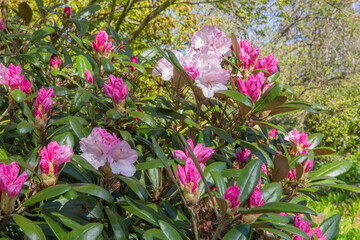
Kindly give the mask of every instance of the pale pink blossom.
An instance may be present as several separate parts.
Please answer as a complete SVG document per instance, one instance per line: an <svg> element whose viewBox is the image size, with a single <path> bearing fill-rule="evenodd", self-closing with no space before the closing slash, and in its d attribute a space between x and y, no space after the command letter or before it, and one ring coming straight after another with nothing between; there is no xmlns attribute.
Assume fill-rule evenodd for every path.
<svg viewBox="0 0 360 240"><path fill-rule="evenodd" d="M87 68L84 72L86 80L90 83L93 84L93 77L91 73Z"/></svg>
<svg viewBox="0 0 360 240"><path fill-rule="evenodd" d="M312 144L309 142L308 141L308 135L304 132L299 133L297 130L297 129L290 131L287 136L284 137L285 140L290 142L291 141L298 145L302 148L308 147Z"/></svg>
<svg viewBox="0 0 360 240"><path fill-rule="evenodd" d="M267 77L272 75L278 71L277 64L278 66L278 58L274 58L274 53L271 53L270 55L266 57L266 56L260 59L258 59L258 61L254 68L254 70L257 69L263 69L268 71L269 73L269 75Z"/></svg>
<svg viewBox="0 0 360 240"><path fill-rule="evenodd" d="M66 19L71 17L71 7L70 6L66 6L63 10L63 18Z"/></svg>
<svg viewBox="0 0 360 240"><path fill-rule="evenodd" d="M3 31L5 27L4 26L3 21L4 20L0 19L0 31Z"/></svg>
<svg viewBox="0 0 360 240"><path fill-rule="evenodd" d="M319 240L326 240L326 235L322 235L322 232L320 228L314 228L313 231L316 236L318 239Z"/></svg>
<svg viewBox="0 0 360 240"><path fill-rule="evenodd" d="M239 91L242 93L247 95L251 98L254 103L258 100L259 97L261 92L261 88L265 81L265 77L263 72L259 72L254 78L254 75L252 73L245 82L240 78L238 78L237 85L238 83Z"/></svg>
<svg viewBox="0 0 360 240"><path fill-rule="evenodd" d="M111 75L109 77L109 82L107 85L105 82L104 87L105 93L112 99L115 104L119 104L122 100L126 99L126 97L128 93L128 88L127 83L125 86L122 78L116 78L115 76Z"/></svg>
<svg viewBox="0 0 360 240"><path fill-rule="evenodd" d="M70 162L71 158L74 153L72 148L66 145L63 145L59 146L57 142L53 141L54 142L50 142L47 146L44 146L41 152L40 166L41 172L48 175L51 170L51 175L55 175L59 173L60 169L60 165L66 162Z"/></svg>
<svg viewBox="0 0 360 240"><path fill-rule="evenodd" d="M199 182L200 182L201 178L200 174L197 169L194 162L190 159L188 157L185 162L185 166L183 167L180 165L178 165L178 170L177 168L176 174L180 183L185 187L192 187L191 190L192 194L196 190ZM201 162L200 166L202 170L203 171L205 167Z"/></svg>
<svg viewBox="0 0 360 240"><path fill-rule="evenodd" d="M0 64L0 84L7 85L9 85L9 73L8 68L6 68L1 62Z"/></svg>
<svg viewBox="0 0 360 240"><path fill-rule="evenodd" d="M109 53L111 49L112 45L111 39L110 41L109 38L108 34L104 31L100 30L97 34L95 40L92 41L92 44L95 51L105 55Z"/></svg>
<svg viewBox="0 0 360 240"><path fill-rule="evenodd" d="M203 163L210 159L212 155L215 151L209 147L204 147L203 144L199 144L194 147L194 144L192 139L188 139L187 142L193 152L199 163ZM182 160L186 161L187 159L191 159L190 153L188 151L186 147L184 152L181 150L173 150L174 158L182 159Z"/></svg>
<svg viewBox="0 0 360 240"><path fill-rule="evenodd" d="M245 149L242 151L239 150L236 154L236 158L238 162L242 163L246 162L247 159L250 154L250 150L249 149Z"/></svg>
<svg viewBox="0 0 360 240"><path fill-rule="evenodd" d="M161 79L165 81L168 81L173 78L173 71L174 67L173 66L169 61L164 58L161 58L157 63L157 64L153 70L152 73L152 77L161 76ZM184 58L182 54L180 52L176 51L172 51L181 65L184 63Z"/></svg>
<svg viewBox="0 0 360 240"><path fill-rule="evenodd" d="M23 185L27 178L27 175L25 170L20 176L18 176L20 169L17 162L13 162L8 166L4 163L0 163L0 196L4 190L7 195L9 199L17 197L20 193Z"/></svg>
<svg viewBox="0 0 360 240"><path fill-rule="evenodd" d="M94 128L89 136L80 140L80 147L83 153L80 155L85 159L92 165L97 169L103 166L108 162L110 165L111 169L114 174L121 174L127 177L131 177L135 174L136 170L135 166L132 164L137 161L138 156L136 151L132 149L129 144L125 141L121 141L115 134L112 135L105 130L101 128Z"/></svg>
<svg viewBox="0 0 360 240"><path fill-rule="evenodd" d="M135 55L131 57L131 62L133 63L137 63L137 59ZM133 72L135 69L133 66L130 66L130 70Z"/></svg>
<svg viewBox="0 0 360 240"><path fill-rule="evenodd" d="M277 129L272 129L269 133L269 138L275 139L277 134Z"/></svg>
<svg viewBox="0 0 360 240"><path fill-rule="evenodd" d="M193 81L198 77L200 73L198 69L196 68L194 63L190 62L185 62L183 66L184 69L188 74Z"/></svg>
<svg viewBox="0 0 360 240"><path fill-rule="evenodd" d="M264 204L264 200L262 198L261 194L261 190L257 187L256 187L250 196L248 200L248 203L250 207L255 207L260 206Z"/></svg>
<svg viewBox="0 0 360 240"><path fill-rule="evenodd" d="M240 197L240 188L237 186L232 186L228 188L224 194L224 199L229 201L231 204L231 209L232 209L238 206L240 202L239 195Z"/></svg>
<svg viewBox="0 0 360 240"><path fill-rule="evenodd" d="M59 69L62 63L62 61L59 56L55 55L57 54L52 54L51 58L50 59L50 66L55 69Z"/></svg>
<svg viewBox="0 0 360 240"><path fill-rule="evenodd" d="M304 231L310 238L312 237L312 233L311 230L310 225L307 220L301 218L301 217L299 213L297 213L294 218L294 226ZM299 240L305 240L305 238L303 238L297 235L294 239Z"/></svg>
<svg viewBox="0 0 360 240"><path fill-rule="evenodd" d="M35 117L43 118L43 114L47 114L50 110L52 106L53 102L52 98L54 94L53 88L51 87L47 90L43 87L42 86L38 93L38 95L35 101Z"/></svg>

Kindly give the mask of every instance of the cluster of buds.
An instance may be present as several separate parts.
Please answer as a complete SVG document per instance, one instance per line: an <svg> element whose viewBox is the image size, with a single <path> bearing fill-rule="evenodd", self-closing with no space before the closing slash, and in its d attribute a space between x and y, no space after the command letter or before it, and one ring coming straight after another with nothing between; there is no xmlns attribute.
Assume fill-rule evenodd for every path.
<svg viewBox="0 0 360 240"><path fill-rule="evenodd" d="M311 239L326 240L326 235L322 235L322 233L320 229L318 228L314 228L313 230L314 234L315 232L316 238L312 238L313 236L310 225L306 219L302 219L299 213L297 213L294 218L294 226L300 229L306 233L309 237ZM294 238L294 240L306 240L297 234Z"/></svg>
<svg viewBox="0 0 360 240"><path fill-rule="evenodd" d="M109 38L108 34L104 31L100 30L97 34L95 40L92 41L92 44L95 51L101 55L106 56L108 55L112 47L112 42Z"/></svg>
<svg viewBox="0 0 360 240"><path fill-rule="evenodd" d="M59 70L62 63L62 61L58 55L54 54L53 53L50 59L50 64L51 68L55 70Z"/></svg>
<svg viewBox="0 0 360 240"><path fill-rule="evenodd" d="M65 8L64 6L63 13L63 19L65 20L71 17L71 7L70 6L66 6Z"/></svg>
<svg viewBox="0 0 360 240"><path fill-rule="evenodd" d="M47 187L55 185L58 179L60 169L60 165L66 162L70 162L71 158L74 153L72 148L66 145L61 145L59 146L57 142L53 141L43 148L41 152L40 167L42 174L42 178L44 187Z"/></svg>
<svg viewBox="0 0 360 240"><path fill-rule="evenodd" d="M13 210L17 196L20 194L22 187L27 178L27 174L25 171L19 176L18 176L20 169L17 162L13 162L8 166L4 163L0 163L0 195L1 209L3 214L6 215L10 214Z"/></svg>
<svg viewBox="0 0 360 240"><path fill-rule="evenodd" d="M93 77L91 73L87 68L84 73L85 75L86 81L90 83L91 84L93 84Z"/></svg>
<svg viewBox="0 0 360 240"><path fill-rule="evenodd" d="M46 90L44 89L46 88L42 87L41 88L38 93L38 95L35 101L35 123L38 130L42 132L45 129L47 121L47 114L50 110L52 106L53 102L52 98L54 94L53 88L51 87Z"/></svg>
<svg viewBox="0 0 360 240"><path fill-rule="evenodd" d="M185 152L180 150L174 150L173 153L175 158L185 160L185 166L178 165L178 170L177 168L176 174L178 178L186 200L191 203L195 203L199 200L198 184L201 180L201 176L196 167L195 164L191 158L190 154L185 147ZM192 139L188 139L187 142L193 152L199 163L202 170L203 171L205 167L203 163L209 160L214 152L210 147L205 147L201 144L194 146Z"/></svg>
<svg viewBox="0 0 360 240"><path fill-rule="evenodd" d="M104 84L104 90L107 95L112 99L116 109L120 112L122 113L126 110L124 108L126 96L128 95L128 87L126 83L125 85L122 79L123 78L116 78L115 76L111 75L110 74L108 84Z"/></svg>
<svg viewBox="0 0 360 240"><path fill-rule="evenodd" d="M239 195L240 197L240 188L237 186L231 186L226 190L224 194L224 198L228 204L227 215L231 216L235 214L237 210L238 206L240 202Z"/></svg>
<svg viewBox="0 0 360 240"><path fill-rule="evenodd" d="M245 148L245 149L241 151L239 150L236 154L237 163L236 164L236 168L239 169L239 168L242 169L246 165L248 157L249 157L251 152L250 151L250 150Z"/></svg>
<svg viewBox="0 0 360 240"><path fill-rule="evenodd" d="M29 80L25 79L23 75L21 75L22 69L20 66L15 66L11 63L7 69L1 62L0 64L0 84L7 85L9 86L11 92L12 91L18 89L22 91L27 94L29 93L31 88L31 84Z"/></svg>

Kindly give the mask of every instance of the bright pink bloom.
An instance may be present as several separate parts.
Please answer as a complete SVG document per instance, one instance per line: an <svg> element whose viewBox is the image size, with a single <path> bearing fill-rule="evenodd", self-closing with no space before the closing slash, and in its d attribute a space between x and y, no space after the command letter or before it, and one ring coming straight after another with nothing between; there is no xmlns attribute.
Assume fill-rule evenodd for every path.
<svg viewBox="0 0 360 240"><path fill-rule="evenodd" d="M192 139L188 139L187 142L189 145L195 156L199 162L199 163L203 163L210 159L212 155L215 151L209 147L204 147L203 144L199 144L194 147L194 143L193 143ZM182 159L182 160L186 161L187 159L191 159L190 153L188 151L186 147L184 152L181 150L173 150L174 158Z"/></svg>
<svg viewBox="0 0 360 240"><path fill-rule="evenodd" d="M239 89L240 92L247 95L251 98L254 103L258 100L259 97L261 92L261 88L265 81L265 77L263 72L259 72L256 76L255 78L253 74L250 74L249 78L244 82L243 81L241 78L238 78L238 81L237 81Z"/></svg>
<svg viewBox="0 0 360 240"><path fill-rule="evenodd" d="M63 10L63 17L64 19L69 18L70 18L71 14L71 7L70 6L66 6Z"/></svg>
<svg viewBox="0 0 360 240"><path fill-rule="evenodd" d="M134 175L137 170L133 164L137 159L138 156L136 151L132 149L129 144L125 141L121 141L115 134L112 135L104 129L100 128L94 128L89 136L80 140L80 147L83 153L80 155L85 159L92 165L97 169L98 169L106 164L106 162L109 162L111 169L114 174L121 174L125 176L130 177Z"/></svg>
<svg viewBox="0 0 360 240"><path fill-rule="evenodd" d="M304 231L310 238L312 237L312 233L311 230L310 225L307 220L301 218L300 214L298 213L297 213L294 218L294 226ZM305 240L306 239L299 236L297 236L293 239L301 240Z"/></svg>
<svg viewBox="0 0 360 240"><path fill-rule="evenodd" d="M265 173L266 176L267 174L267 168L265 163L262 163L261 171L264 173Z"/></svg>
<svg viewBox="0 0 360 240"><path fill-rule="evenodd" d="M256 187L250 196L248 200L248 203L250 207L255 207L259 206L264 205L264 200L260 198L262 198L260 189L257 187Z"/></svg>
<svg viewBox="0 0 360 240"><path fill-rule="evenodd" d="M238 151L236 155L236 157L237 161L241 163L245 162L250 154L250 150L249 149L245 149L242 151Z"/></svg>
<svg viewBox="0 0 360 240"><path fill-rule="evenodd" d="M326 235L322 235L321 229L319 228L314 228L313 231L318 239L319 240L326 240Z"/></svg>
<svg viewBox="0 0 360 240"><path fill-rule="evenodd" d="M291 141L298 145L302 148L308 147L312 144L309 142L308 141L308 136L305 132L299 133L296 128L295 130L290 131L286 137L285 135L284 139L287 141Z"/></svg>
<svg viewBox="0 0 360 240"><path fill-rule="evenodd" d="M305 173L309 172L312 169L313 165L313 159L306 159L303 163L302 161L302 165L305 166ZM298 152L297 155L304 154L309 154L308 150L306 149L305 148L303 152Z"/></svg>
<svg viewBox="0 0 360 240"><path fill-rule="evenodd" d="M183 67L184 69L188 74L193 81L195 81L195 79L199 76L200 72L199 71L195 66L195 64L190 62L185 62L187 63L184 63Z"/></svg>
<svg viewBox="0 0 360 240"><path fill-rule="evenodd" d="M264 87L262 91L262 93L264 93L275 83L265 83Z"/></svg>
<svg viewBox="0 0 360 240"><path fill-rule="evenodd" d="M254 70L257 69L263 69L268 71L269 73L268 77L269 76L270 76L277 72L278 70L277 66L278 64L278 58L274 58L274 53L271 53L270 55L266 57L266 56L261 59L258 59L258 61L254 68Z"/></svg>
<svg viewBox="0 0 360 240"><path fill-rule="evenodd" d="M3 22L2 18L1 20L0 18L0 31L3 31L4 27L5 29Z"/></svg>
<svg viewBox="0 0 360 240"><path fill-rule="evenodd" d="M286 216L289 215L284 212L282 212L278 213L282 216Z"/></svg>
<svg viewBox="0 0 360 240"><path fill-rule="evenodd" d="M240 188L237 186L232 186L228 188L224 194L224 199L229 201L231 204L231 209L232 209L238 206L240 202L239 195L240 197Z"/></svg>
<svg viewBox="0 0 360 240"><path fill-rule="evenodd" d="M42 86L38 93L38 95L35 102L35 117L43 118L43 114L47 114L50 110L52 106L53 102L52 98L54 94L53 88L51 87L47 90L43 87Z"/></svg>
<svg viewBox="0 0 360 240"><path fill-rule="evenodd" d="M255 48L251 49L251 42L250 40L246 41L242 39L241 39L239 44L240 48L239 56L243 64L244 68L249 69L250 69L250 67L254 65L259 54L259 48L257 47L253 47ZM233 46L231 46L231 48L234 52Z"/></svg>
<svg viewBox="0 0 360 240"><path fill-rule="evenodd" d="M180 183L184 186L189 187L191 187L191 182L192 184L192 194L197 188L197 186L201 179L200 173L198 171L196 167L194 162L190 159L186 159L184 168L180 165L178 165L178 170L177 168L176 174ZM205 167L204 164L200 163L200 166L203 172Z"/></svg>
<svg viewBox="0 0 360 240"><path fill-rule="evenodd" d="M135 55L131 57L131 62L136 63L137 63L137 59ZM132 72L136 69L132 66L130 66L131 73Z"/></svg>
<svg viewBox="0 0 360 240"><path fill-rule="evenodd" d="M104 31L101 30L97 33L96 38L96 39L92 41L92 44L95 51L104 54L108 54L110 51L112 46L112 42L110 41L109 40L108 34Z"/></svg>
<svg viewBox="0 0 360 240"><path fill-rule="evenodd" d="M9 85L10 89L12 90L19 89L26 93L29 93L31 87L31 83L28 79L24 79L24 75L21 75L22 69L20 66L15 66L11 63L8 69L1 63L0 64L0 84Z"/></svg>
<svg viewBox="0 0 360 240"><path fill-rule="evenodd" d="M128 93L128 86L126 85L124 85L122 78L116 78L115 76L111 75L109 77L109 82L108 84L104 84L104 89L106 94L113 100L115 104L119 104L122 100L126 99L126 97Z"/></svg>
<svg viewBox="0 0 360 240"><path fill-rule="evenodd" d="M47 147L45 145L41 151L40 168L43 174L48 174L51 168L53 170L52 174L55 175L59 173L60 169L60 165L66 162L70 162L71 158L74 153L72 148L68 146L64 145L59 146L57 142L53 141L48 144Z"/></svg>
<svg viewBox="0 0 360 240"><path fill-rule="evenodd" d="M62 63L62 61L56 54L52 54L51 58L50 59L50 66L54 68L55 69L59 69Z"/></svg>
<svg viewBox="0 0 360 240"><path fill-rule="evenodd" d="M296 169L295 168L291 170L290 170L287 176L288 179L293 180L295 179L296 175Z"/></svg>
<svg viewBox="0 0 360 240"><path fill-rule="evenodd" d="M90 83L93 84L93 77L91 73L87 68L84 73L85 75L86 80Z"/></svg>
<svg viewBox="0 0 360 240"><path fill-rule="evenodd" d="M277 129L272 129L269 133L269 138L275 139L277 134Z"/></svg>
<svg viewBox="0 0 360 240"><path fill-rule="evenodd" d="M20 194L23 185L27 178L27 175L25 170L18 178L18 176L20 169L17 162L13 162L8 166L4 163L0 163L0 195L4 190L9 198L14 198L18 195Z"/></svg>
<svg viewBox="0 0 360 240"><path fill-rule="evenodd" d="M27 94L28 94L31 88L31 82L27 79L22 79L20 86L20 90Z"/></svg>

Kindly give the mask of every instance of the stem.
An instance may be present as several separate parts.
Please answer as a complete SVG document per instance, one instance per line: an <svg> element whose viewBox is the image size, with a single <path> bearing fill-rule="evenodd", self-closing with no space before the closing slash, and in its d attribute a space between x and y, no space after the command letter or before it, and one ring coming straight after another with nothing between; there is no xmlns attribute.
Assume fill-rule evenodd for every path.
<svg viewBox="0 0 360 240"><path fill-rule="evenodd" d="M92 104L91 111L91 115L90 116L92 122L94 120L95 112L95 99L92 99L92 103L91 106Z"/></svg>
<svg viewBox="0 0 360 240"><path fill-rule="evenodd" d="M225 224L227 220L227 219L228 218L224 217L219 224L214 235L213 234L212 240L216 240L222 231Z"/></svg>
<svg viewBox="0 0 360 240"><path fill-rule="evenodd" d="M8 107L3 113L0 117L0 121L4 118L11 109L12 108L12 104L9 104Z"/></svg>
<svg viewBox="0 0 360 240"><path fill-rule="evenodd" d="M199 240L198 231L197 225L196 216L193 212L193 209L191 209L192 220L193 224L194 230L195 239L198 240Z"/></svg>

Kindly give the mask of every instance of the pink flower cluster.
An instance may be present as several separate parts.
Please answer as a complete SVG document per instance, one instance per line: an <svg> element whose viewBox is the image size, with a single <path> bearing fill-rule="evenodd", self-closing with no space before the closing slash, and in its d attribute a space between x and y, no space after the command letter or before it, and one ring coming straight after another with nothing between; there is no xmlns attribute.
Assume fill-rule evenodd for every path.
<svg viewBox="0 0 360 240"><path fill-rule="evenodd" d="M302 230L311 238L313 239L315 238L312 238L312 234L310 225L307 220L301 218L300 214L298 213L297 213L294 218L294 226ZM313 231L315 234L318 240L326 240L326 235L322 235L322 233L320 229L318 228L314 228ZM294 238L294 240L305 240L305 238L303 238L300 236L296 235Z"/></svg>
<svg viewBox="0 0 360 240"><path fill-rule="evenodd" d="M53 53L50 59L50 66L55 69L58 70L60 67L62 63L62 61L59 57L58 55L54 54Z"/></svg>
<svg viewBox="0 0 360 240"><path fill-rule="evenodd" d="M63 18L66 19L71 17L71 7L70 6L66 6L65 8L64 6L63 13Z"/></svg>
<svg viewBox="0 0 360 240"><path fill-rule="evenodd" d="M269 133L269 138L275 139L277 134L277 129L272 129Z"/></svg>
<svg viewBox="0 0 360 240"><path fill-rule="evenodd" d="M104 31L100 30L97 34L95 40L92 41L92 44L95 51L100 53L104 55L107 55L110 51L112 47L112 42L109 38L108 34Z"/></svg>
<svg viewBox="0 0 360 240"><path fill-rule="evenodd" d="M193 37L191 39L191 45L188 53L184 56L180 53L176 51L173 52L184 69L186 70L190 77L202 91L204 96L208 98L213 97L215 92L228 89L225 85L228 81L230 77L229 72L221 67L222 57L227 56L231 53L230 49L231 41L224 33L220 31L214 26L205 26L199 31L194 33ZM159 76L164 80L167 81L173 78L173 67L164 57L158 61L156 68L153 70L152 77Z"/></svg>
<svg viewBox="0 0 360 240"><path fill-rule="evenodd" d="M53 176L58 174L60 170L60 165L66 162L70 162L71 158L74 153L72 148L66 145L61 145L59 146L57 142L53 141L54 142L50 142L47 146L44 146L41 152L40 167L41 170L43 174Z"/></svg>
<svg viewBox="0 0 360 240"><path fill-rule="evenodd" d="M245 163L247 159L250 154L250 150L245 148L243 151L241 151L239 150L236 154L236 158L239 163Z"/></svg>
<svg viewBox="0 0 360 240"><path fill-rule="evenodd" d="M85 159L92 165L97 169L103 166L108 162L114 174L121 174L125 176L130 177L134 175L136 171L136 167L132 164L137 161L138 156L136 151L132 149L126 141L122 141L113 134L108 133L105 129L99 128L94 128L89 136L80 140L80 147L83 153L80 155Z"/></svg>
<svg viewBox="0 0 360 240"><path fill-rule="evenodd" d="M115 76L111 75L109 77L109 82L108 84L104 84L104 89L106 94L112 99L115 104L119 104L122 100L126 99L126 97L128 93L128 86L123 84L125 83L123 81L121 78L116 78Z"/></svg>
<svg viewBox="0 0 360 240"><path fill-rule="evenodd" d="M84 73L85 75L86 80L90 83L93 84L93 77L91 73L87 68Z"/></svg>
<svg viewBox="0 0 360 240"><path fill-rule="evenodd" d="M240 195L240 188L237 186L232 186L228 188L224 194L224 199L229 201L231 205L231 209L235 208L239 205L240 201L239 197Z"/></svg>
<svg viewBox="0 0 360 240"><path fill-rule="evenodd" d="M0 84L7 85L9 86L11 90L19 89L24 92L28 94L31 88L31 84L29 80L28 79L24 79L24 75L21 75L22 69L20 66L15 66L11 63L7 69L1 62L0 64Z"/></svg>
<svg viewBox="0 0 360 240"><path fill-rule="evenodd" d="M194 147L194 144L192 139L188 139L187 142L193 152L199 163L203 163L210 159L212 155L215 151L209 147L204 147L203 144L199 144ZM182 160L186 161L187 159L191 159L190 153L188 151L186 147L184 152L181 150L173 150L174 158L182 159Z"/></svg>
<svg viewBox="0 0 360 240"><path fill-rule="evenodd" d="M252 74L251 73L247 80L244 81L240 78L238 78L237 85L238 83L239 90L240 92L249 96L252 100L255 103L259 97L261 92L261 88L265 81L265 76L263 72L260 72L255 76Z"/></svg>
<svg viewBox="0 0 360 240"><path fill-rule="evenodd" d="M46 91L44 87L41 87L40 91L39 89L38 95L35 101L35 117L39 117L41 120L43 117L43 115L47 114L50 110L52 106L53 102L52 98L54 94L53 88L51 87L47 89Z"/></svg>
<svg viewBox="0 0 360 240"><path fill-rule="evenodd" d="M6 194L8 199L16 198L20 193L23 185L27 178L27 174L25 170L20 176L18 176L20 169L17 162L13 162L8 166L4 163L0 163L0 201L1 199L2 201L1 196L4 196L4 192Z"/></svg>

